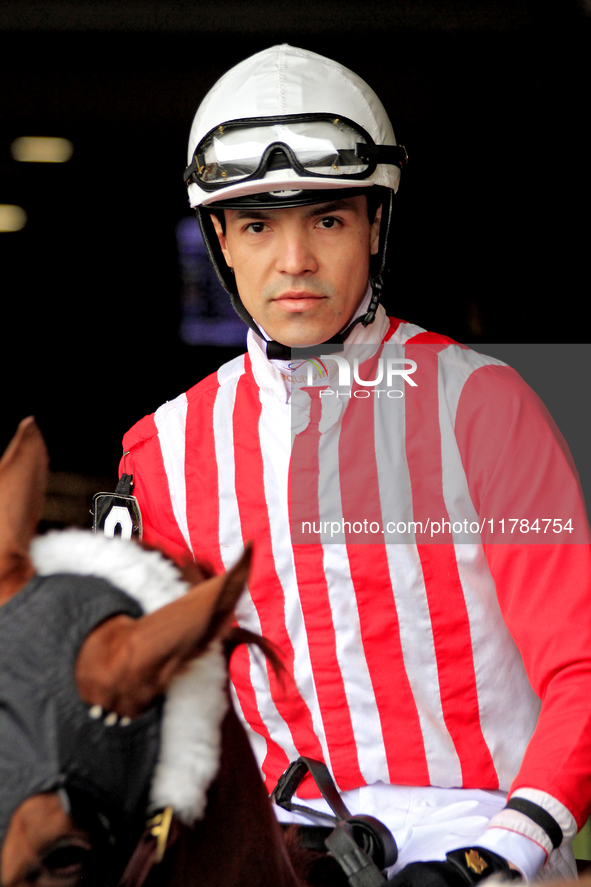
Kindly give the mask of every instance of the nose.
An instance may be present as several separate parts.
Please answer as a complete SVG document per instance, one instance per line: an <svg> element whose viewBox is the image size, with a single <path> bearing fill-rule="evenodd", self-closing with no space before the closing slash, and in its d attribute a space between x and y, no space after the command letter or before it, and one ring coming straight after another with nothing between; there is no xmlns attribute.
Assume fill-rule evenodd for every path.
<svg viewBox="0 0 591 887"><path fill-rule="evenodd" d="M280 241L276 265L277 270L282 273L294 275L314 274L318 269L318 263L308 231L294 226L285 231Z"/></svg>

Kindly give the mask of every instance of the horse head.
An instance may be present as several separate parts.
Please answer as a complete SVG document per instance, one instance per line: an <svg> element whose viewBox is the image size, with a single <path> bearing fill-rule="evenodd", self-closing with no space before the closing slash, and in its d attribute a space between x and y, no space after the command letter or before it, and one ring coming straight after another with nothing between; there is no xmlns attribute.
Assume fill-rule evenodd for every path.
<svg viewBox="0 0 591 887"><path fill-rule="evenodd" d="M202 819L213 782L219 780L222 743L234 743L242 756L251 754L245 736L241 737L227 694L227 665L221 642L231 630L232 612L248 576L250 549L228 573L191 585L164 556L120 539L109 540L82 530L61 531L34 538L42 504L49 463L44 441L33 419L24 420L0 462L0 875L3 887L72 887L81 883L117 884L122 863L143 833L147 811L173 807L176 819L191 829ZM265 795L255 765L254 792L259 800ZM221 788L210 803L215 819Z"/></svg>

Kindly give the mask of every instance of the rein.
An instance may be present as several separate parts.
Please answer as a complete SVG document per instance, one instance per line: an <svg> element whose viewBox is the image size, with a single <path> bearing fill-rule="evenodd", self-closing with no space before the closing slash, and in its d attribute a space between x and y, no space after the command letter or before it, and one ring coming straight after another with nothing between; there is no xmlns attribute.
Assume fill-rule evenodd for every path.
<svg viewBox="0 0 591 887"><path fill-rule="evenodd" d="M306 757L301 757L290 765L281 777L271 795L272 800L286 810L297 812L316 822L320 819L331 824L332 828L304 827L304 843L308 848L330 853L344 872L351 887L383 887L387 879L381 870L395 864L398 853L394 837L382 822L373 817L361 814L353 816L341 798L326 766L322 763ZM169 806L150 819L116 887L143 887L154 866L161 862L167 849L177 837L178 825ZM334 815L324 813L292 802L291 798L309 771L322 795L329 805Z"/></svg>
<svg viewBox="0 0 591 887"><path fill-rule="evenodd" d="M316 831L319 840L313 849L328 850L338 863L345 874L351 887L381 887L387 882L382 870L396 863L398 850L393 836L383 823L373 817L361 814L353 817L338 792L327 767L322 763L307 757L300 757L290 765L280 778L271 795L272 800L284 809L302 814L315 822L319 819L330 822L334 827L329 833ZM335 815L327 814L302 805L292 803L291 798L309 771L317 786Z"/></svg>

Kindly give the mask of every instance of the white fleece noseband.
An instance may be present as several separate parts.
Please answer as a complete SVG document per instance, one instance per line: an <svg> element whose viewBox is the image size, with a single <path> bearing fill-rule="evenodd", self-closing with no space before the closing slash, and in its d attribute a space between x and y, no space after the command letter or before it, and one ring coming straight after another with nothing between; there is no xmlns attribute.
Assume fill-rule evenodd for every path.
<svg viewBox="0 0 591 887"><path fill-rule="evenodd" d="M228 707L226 688L227 670L220 642L214 642L202 656L192 662L188 670L174 679L167 692L163 717L160 755L151 786L150 799L155 808L171 805L179 818L188 825L203 817L205 812L207 791L219 769L221 750L221 724ZM103 578L134 598L147 614L183 596L190 586L181 579L177 567L157 552L144 550L134 543L117 538L111 539L82 530L66 530L37 537L31 545L31 556L38 574L70 573Z"/></svg>

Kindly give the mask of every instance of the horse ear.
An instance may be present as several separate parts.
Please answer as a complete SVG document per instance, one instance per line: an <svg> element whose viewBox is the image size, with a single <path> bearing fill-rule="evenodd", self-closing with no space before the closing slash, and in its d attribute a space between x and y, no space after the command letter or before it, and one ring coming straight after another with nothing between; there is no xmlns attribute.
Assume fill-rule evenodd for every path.
<svg viewBox="0 0 591 887"><path fill-rule="evenodd" d="M200 648L205 648L213 638L225 635L236 604L247 582L251 566L252 556L252 542L247 542L244 552L239 560L227 573L220 577L216 577L221 583L221 587L210 615L209 621L200 640Z"/></svg>
<svg viewBox="0 0 591 887"><path fill-rule="evenodd" d="M172 679L184 670L190 661L201 655L213 638L224 638L229 630L233 610L248 577L252 551L249 544L240 560L225 574L213 577L196 585L175 601L136 620L124 615L115 616L99 625L83 643L76 664L76 683L79 694L84 701L120 715L134 717L146 710L156 696L165 693Z"/></svg>
<svg viewBox="0 0 591 887"><path fill-rule="evenodd" d="M5 602L23 587L33 575L34 571L28 552L30 542L35 534L42 510L47 481L49 460L43 437L33 417L29 417L21 422L14 437L0 460L0 604Z"/></svg>

